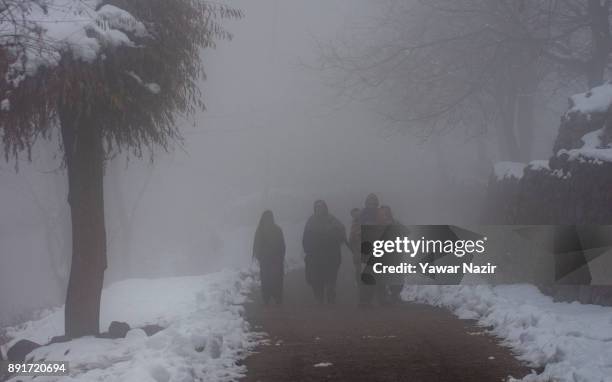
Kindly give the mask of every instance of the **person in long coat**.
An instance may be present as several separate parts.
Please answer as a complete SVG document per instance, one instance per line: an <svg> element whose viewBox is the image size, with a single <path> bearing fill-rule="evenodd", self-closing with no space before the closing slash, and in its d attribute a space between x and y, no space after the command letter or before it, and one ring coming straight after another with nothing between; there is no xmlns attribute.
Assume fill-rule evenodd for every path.
<svg viewBox="0 0 612 382"><path fill-rule="evenodd" d="M256 231L253 246L253 257L256 258L260 266L261 291L263 300L265 304L269 303L272 298L277 304L281 304L283 300L283 283L284 271L285 243L282 230L274 221L273 213L267 209L262 215Z"/></svg>
<svg viewBox="0 0 612 382"><path fill-rule="evenodd" d="M304 230L303 239L303 248L305 253L306 281L312 288L318 302L335 303L336 295L336 280L341 261L341 247L346 241L345 227L339 220L329 213L327 205L323 200L317 200L314 205L314 213L308 220Z"/></svg>

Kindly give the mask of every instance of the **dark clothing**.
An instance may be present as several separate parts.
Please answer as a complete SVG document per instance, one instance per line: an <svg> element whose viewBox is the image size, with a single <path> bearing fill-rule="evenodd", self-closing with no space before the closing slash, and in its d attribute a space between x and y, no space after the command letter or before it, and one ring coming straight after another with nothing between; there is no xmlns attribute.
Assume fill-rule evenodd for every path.
<svg viewBox="0 0 612 382"><path fill-rule="evenodd" d="M303 236L303 247L306 254L305 260L306 274L306 281L312 287L316 297L319 302L326 300L330 303L335 303L335 290L337 275L341 261L341 245L346 242L346 236L345 229L342 223L329 213L325 213L321 215L314 215L310 217L306 225Z"/></svg>
<svg viewBox="0 0 612 382"><path fill-rule="evenodd" d="M283 301L284 266L283 261L276 262L264 263L260 262L260 268L261 290L263 300L265 304L268 304L272 298L277 304L281 304Z"/></svg>
<svg viewBox="0 0 612 382"><path fill-rule="evenodd" d="M278 303L282 303L285 249L285 245L283 233L280 227L272 222L265 223L261 222L256 232L253 247L253 256L258 260L260 267L261 290L263 299L266 304L273 298Z"/></svg>

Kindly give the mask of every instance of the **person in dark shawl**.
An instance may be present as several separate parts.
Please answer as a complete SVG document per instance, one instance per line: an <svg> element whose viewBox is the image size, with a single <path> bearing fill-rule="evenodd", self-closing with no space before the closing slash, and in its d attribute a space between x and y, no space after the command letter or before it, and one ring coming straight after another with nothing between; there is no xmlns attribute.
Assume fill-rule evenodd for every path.
<svg viewBox="0 0 612 382"><path fill-rule="evenodd" d="M283 283L284 269L285 243L283 233L281 229L274 221L273 213L267 209L262 215L256 231L253 246L253 256L259 262L260 268L261 290L264 303L268 304L273 298L277 304L281 304L283 300Z"/></svg>
<svg viewBox="0 0 612 382"><path fill-rule="evenodd" d="M314 213L308 220L304 230L303 239L303 248L305 253L306 281L313 289L314 295L318 302L335 303L336 295L336 280L341 261L341 245L347 242L345 228L339 220L329 213L326 203L319 199L314 205Z"/></svg>

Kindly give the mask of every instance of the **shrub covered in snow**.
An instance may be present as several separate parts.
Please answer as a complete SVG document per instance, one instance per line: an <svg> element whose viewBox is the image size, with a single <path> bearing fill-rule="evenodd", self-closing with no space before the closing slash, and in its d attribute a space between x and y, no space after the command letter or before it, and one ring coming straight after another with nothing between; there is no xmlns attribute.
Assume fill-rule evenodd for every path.
<svg viewBox="0 0 612 382"><path fill-rule="evenodd" d="M608 83L594 88L584 93L574 95L569 98L569 108L562 118L558 134L553 149L553 153L557 153L561 150L569 150L583 147L585 143L583 139L586 135L595 131L608 128L611 113L612 99L612 83Z"/></svg>
<svg viewBox="0 0 612 382"><path fill-rule="evenodd" d="M561 124L551 157L547 160L534 161L526 165L517 163L501 162L495 165L489 185L487 204L484 216L488 223L509 224L612 224L612 83L606 83L587 92L570 97L570 107L561 120Z"/></svg>

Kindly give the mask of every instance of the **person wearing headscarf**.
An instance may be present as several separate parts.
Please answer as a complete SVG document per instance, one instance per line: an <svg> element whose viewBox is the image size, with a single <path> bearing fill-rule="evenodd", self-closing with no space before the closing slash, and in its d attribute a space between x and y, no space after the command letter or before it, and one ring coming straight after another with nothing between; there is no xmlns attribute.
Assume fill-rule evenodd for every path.
<svg viewBox="0 0 612 382"><path fill-rule="evenodd" d="M336 280L341 261L341 245L346 242L345 227L339 220L329 213L327 205L323 200L317 200L314 205L314 213L308 220L304 230L302 243L305 254L306 281L312 288L318 302L335 303L336 295Z"/></svg>
<svg viewBox="0 0 612 382"><path fill-rule="evenodd" d="M253 246L253 257L256 258L260 266L261 291L263 300L266 306L273 298L277 304L281 304L283 300L283 288L285 245L282 229L275 223L272 211L266 210L261 217L255 235Z"/></svg>
<svg viewBox="0 0 612 382"><path fill-rule="evenodd" d="M378 196L374 193L370 193L366 198L364 207L361 211L359 218L359 223L362 225L376 225L380 224L379 205L380 205Z"/></svg>

